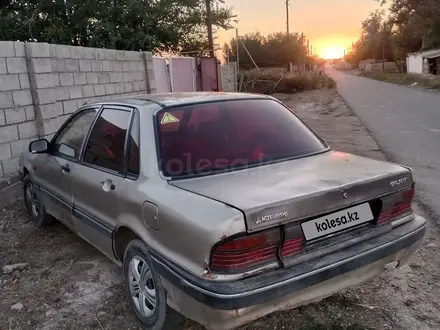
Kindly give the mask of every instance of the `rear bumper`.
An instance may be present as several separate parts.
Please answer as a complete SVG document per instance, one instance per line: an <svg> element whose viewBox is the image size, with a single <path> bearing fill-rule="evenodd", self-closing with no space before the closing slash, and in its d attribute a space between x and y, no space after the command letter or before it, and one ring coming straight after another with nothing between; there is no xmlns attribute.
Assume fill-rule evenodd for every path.
<svg viewBox="0 0 440 330"><path fill-rule="evenodd" d="M426 228L425 219L416 215L413 220L385 234L352 247L346 250L339 251L330 255L303 263L293 267L281 269L250 278L232 282L218 282L201 279L190 274L179 267L161 258L153 252L152 256L155 268L166 282L198 302L211 308L221 310L237 310L260 304L293 294L307 288L337 276L345 274L391 256L411 246L417 246L421 241L425 233Z"/></svg>

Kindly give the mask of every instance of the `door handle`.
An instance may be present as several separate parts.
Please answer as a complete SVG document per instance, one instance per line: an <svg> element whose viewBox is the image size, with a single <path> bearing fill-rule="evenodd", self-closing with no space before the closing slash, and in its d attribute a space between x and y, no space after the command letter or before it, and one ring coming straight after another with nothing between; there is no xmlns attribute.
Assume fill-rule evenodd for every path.
<svg viewBox="0 0 440 330"><path fill-rule="evenodd" d="M107 180L101 182L102 189L107 192L115 190L116 187L115 186L111 180L107 179Z"/></svg>
<svg viewBox="0 0 440 330"><path fill-rule="evenodd" d="M66 165L62 165L61 168L62 171L68 173L70 173L70 168L69 164L64 164Z"/></svg>

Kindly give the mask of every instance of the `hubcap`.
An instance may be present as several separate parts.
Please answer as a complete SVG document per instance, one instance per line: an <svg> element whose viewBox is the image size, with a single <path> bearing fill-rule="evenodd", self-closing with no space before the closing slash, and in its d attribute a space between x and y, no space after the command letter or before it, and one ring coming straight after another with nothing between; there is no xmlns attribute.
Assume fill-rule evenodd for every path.
<svg viewBox="0 0 440 330"><path fill-rule="evenodd" d="M131 297L137 309L143 316L148 317L152 316L154 314L156 306L156 292L153 277L150 269L144 259L139 256L134 256L130 262L129 266L128 275Z"/></svg>
<svg viewBox="0 0 440 330"><path fill-rule="evenodd" d="M34 217L38 217L40 211L40 207L37 196L35 192L34 187L32 183L30 183L27 187L26 192L26 196L27 202L31 210L32 214Z"/></svg>

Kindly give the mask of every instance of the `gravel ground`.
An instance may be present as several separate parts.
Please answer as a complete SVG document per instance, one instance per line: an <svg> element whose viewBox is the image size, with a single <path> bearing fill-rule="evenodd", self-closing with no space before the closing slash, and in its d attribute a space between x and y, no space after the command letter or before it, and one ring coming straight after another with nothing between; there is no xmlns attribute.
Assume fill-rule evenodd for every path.
<svg viewBox="0 0 440 330"><path fill-rule="evenodd" d="M0 266L18 263L28 263L27 267L20 271L16 270L11 274L0 274L0 329L45 329L139 329L124 296L121 279L121 271L97 251L60 224L41 230L28 223L22 201L18 201L0 211ZM440 265L437 257L440 245L436 229L431 228L424 243L406 265L398 269L386 270L378 277L362 285L335 295L320 302L289 311L277 313L248 325L242 329L298 329L302 330L347 329L440 329L439 271ZM385 159L378 146L358 119L345 104L335 90L320 90L292 95L278 95L279 98L291 106L298 115L335 149L351 152L379 159ZM201 327L188 319L183 326L183 330L201 330Z"/></svg>

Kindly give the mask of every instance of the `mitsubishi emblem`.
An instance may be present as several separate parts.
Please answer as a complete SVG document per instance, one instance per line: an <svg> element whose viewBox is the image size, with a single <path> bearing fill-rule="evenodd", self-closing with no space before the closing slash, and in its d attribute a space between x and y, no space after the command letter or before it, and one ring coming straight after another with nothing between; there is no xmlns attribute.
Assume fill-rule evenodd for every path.
<svg viewBox="0 0 440 330"><path fill-rule="evenodd" d="M348 198L348 193L347 192L343 192L343 198L346 199Z"/></svg>

